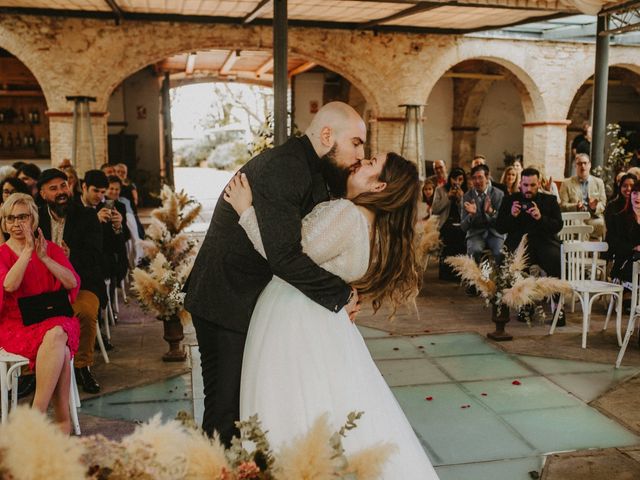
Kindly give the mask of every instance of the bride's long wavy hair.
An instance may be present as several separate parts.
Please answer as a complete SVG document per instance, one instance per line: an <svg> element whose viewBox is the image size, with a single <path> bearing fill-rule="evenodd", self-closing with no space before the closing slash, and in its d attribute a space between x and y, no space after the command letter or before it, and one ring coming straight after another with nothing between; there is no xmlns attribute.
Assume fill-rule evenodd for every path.
<svg viewBox="0 0 640 480"><path fill-rule="evenodd" d="M353 202L374 212L375 216L371 241L371 252L368 270L362 278L352 285L357 288L359 294L371 300L374 312L378 310L384 301L390 301L393 308L392 317L400 303L405 303L417 295L422 281L418 264L414 239L417 216L417 204L420 193L420 184L416 164L395 153L389 152L379 178L380 182L386 182L386 188L379 192L368 192L358 195Z"/></svg>

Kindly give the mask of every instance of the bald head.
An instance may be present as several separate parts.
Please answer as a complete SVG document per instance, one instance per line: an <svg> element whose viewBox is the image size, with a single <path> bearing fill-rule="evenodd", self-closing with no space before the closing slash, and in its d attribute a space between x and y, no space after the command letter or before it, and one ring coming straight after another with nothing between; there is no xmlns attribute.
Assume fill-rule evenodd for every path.
<svg viewBox="0 0 640 480"><path fill-rule="evenodd" d="M356 146L363 145L366 139L366 127L364 121L360 116L352 107L345 103L336 101L328 103L321 108L315 116L305 133L307 135L318 155L322 156L329 152L336 144L339 149L347 144L345 142L350 142Z"/></svg>

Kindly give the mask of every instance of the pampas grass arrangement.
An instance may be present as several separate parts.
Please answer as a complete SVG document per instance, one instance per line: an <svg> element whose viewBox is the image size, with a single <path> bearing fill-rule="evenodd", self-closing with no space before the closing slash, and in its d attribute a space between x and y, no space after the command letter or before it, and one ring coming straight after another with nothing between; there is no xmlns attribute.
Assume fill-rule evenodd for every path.
<svg viewBox="0 0 640 480"><path fill-rule="evenodd" d="M161 422L158 415L119 442L97 435L79 438L66 436L39 411L22 406L11 413L9 422L0 427L0 478L15 480L63 479L68 480L98 479L103 480L368 480L379 478L387 458L395 449L388 445L377 445L347 457L335 439L355 427L354 419L360 414L350 413L348 422L339 432L332 435L326 416L318 418L308 434L294 440L275 454L270 449L265 433L256 417L238 424L242 434L231 449L225 450L217 437L210 439L198 430L187 427L178 421ZM248 444L255 445L250 452L243 447Z"/></svg>
<svg viewBox="0 0 640 480"><path fill-rule="evenodd" d="M448 257L445 260L460 276L464 284L474 286L485 300L487 304L495 306L499 314L503 305L512 309L517 310L525 306L533 304L555 294L568 294L572 291L569 283L554 277L531 277L526 272L528 265L527 244L527 236L525 234L514 253L504 251L504 257L501 265L497 265L493 259L486 259L479 265L470 257L463 255Z"/></svg>
<svg viewBox="0 0 640 480"><path fill-rule="evenodd" d="M199 215L202 206L189 197L184 191L176 192L165 184L160 195L162 206L152 211L152 220L146 232L146 238L140 242L143 248L144 256L138 267L132 271L132 284L133 290L143 310L150 312L160 319L166 321L178 316L183 324L190 322L190 314L184 310L184 296L182 288L191 270L195 257L197 242L191 239L184 231Z"/></svg>
<svg viewBox="0 0 640 480"><path fill-rule="evenodd" d="M427 259L429 255L437 255L442 246L442 242L440 238L440 234L438 226L438 218L432 216L423 223L423 227L421 232L418 232L417 239L417 245L416 252L419 263L424 268L426 268Z"/></svg>

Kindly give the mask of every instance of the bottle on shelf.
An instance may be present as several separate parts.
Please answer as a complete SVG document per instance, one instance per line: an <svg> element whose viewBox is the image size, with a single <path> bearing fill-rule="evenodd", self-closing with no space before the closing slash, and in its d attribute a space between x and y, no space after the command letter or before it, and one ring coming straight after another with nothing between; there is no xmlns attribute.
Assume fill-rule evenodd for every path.
<svg viewBox="0 0 640 480"><path fill-rule="evenodd" d="M20 148L22 145L22 140L19 132L20 131L16 132L14 143L15 148Z"/></svg>
<svg viewBox="0 0 640 480"><path fill-rule="evenodd" d="M4 123L5 119L5 114L4 110L0 110L0 123Z"/></svg>
<svg viewBox="0 0 640 480"><path fill-rule="evenodd" d="M7 143L7 149L11 150L12 148L13 150L13 139L10 131L7 135L7 140L6 145Z"/></svg>
<svg viewBox="0 0 640 480"><path fill-rule="evenodd" d="M25 119L24 109L20 109L18 116L18 123L24 124L25 122L26 124L26 117Z"/></svg>
<svg viewBox="0 0 640 480"><path fill-rule="evenodd" d="M0 149L3 149L4 145L4 140L2 135L0 132Z"/></svg>
<svg viewBox="0 0 640 480"><path fill-rule="evenodd" d="M37 124L41 123L40 122L40 116L39 111L38 109L34 109L32 113L33 119L32 123Z"/></svg>

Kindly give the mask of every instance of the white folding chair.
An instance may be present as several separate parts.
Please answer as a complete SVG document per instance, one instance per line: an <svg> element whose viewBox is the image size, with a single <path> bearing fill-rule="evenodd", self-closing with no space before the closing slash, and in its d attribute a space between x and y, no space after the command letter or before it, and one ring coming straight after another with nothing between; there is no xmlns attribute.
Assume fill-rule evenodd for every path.
<svg viewBox="0 0 640 480"><path fill-rule="evenodd" d="M638 296L638 289L640 285L640 261L636 261L633 263L632 276L632 290L631 307L628 325L622 345L616 361L616 368L619 368L634 330L636 317L640 315L640 307L638 304L639 299Z"/></svg>
<svg viewBox="0 0 640 480"><path fill-rule="evenodd" d="M17 391L18 383L18 379L22 367L30 363L26 357L8 352L0 348L0 393L1 423L6 423L10 409L17 407L18 397ZM75 378L73 364L73 359L71 359L70 366L70 383L69 406L72 425L76 435L80 435L81 433L77 410L80 406L80 399ZM9 401L9 392L11 392L11 398Z"/></svg>
<svg viewBox="0 0 640 480"><path fill-rule="evenodd" d="M561 214L564 226L571 226L584 225L584 222L590 218L590 212L562 212Z"/></svg>
<svg viewBox="0 0 640 480"><path fill-rule="evenodd" d="M609 282L594 280L596 278L598 254L609 250L606 242L569 242L561 246L561 278L569 282L574 292L580 301L583 313L582 348L586 348L587 336L592 306L595 299L604 295L609 295L613 298L617 298L616 322L616 332L619 345L622 345L621 330L621 323L623 287ZM554 334L560 311L563 307L565 302L564 295L561 295L549 333ZM603 330L607 327L614 301L610 302Z"/></svg>

